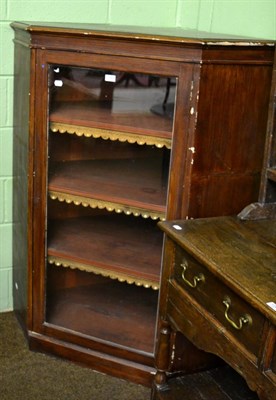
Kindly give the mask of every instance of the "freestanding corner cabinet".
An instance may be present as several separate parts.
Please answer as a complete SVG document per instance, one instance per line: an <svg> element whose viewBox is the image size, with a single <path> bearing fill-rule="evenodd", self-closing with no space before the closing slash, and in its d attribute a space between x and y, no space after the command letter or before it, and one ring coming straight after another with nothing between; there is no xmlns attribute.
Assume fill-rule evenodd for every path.
<svg viewBox="0 0 276 400"><path fill-rule="evenodd" d="M31 349L48 352L88 365L97 370L149 385L155 372L154 357L159 284L163 239L156 223L161 220L205 217L234 214L251 202L257 200L263 158L274 50L273 43L203 36L196 32L133 29L129 27L12 23L15 34L14 151L14 308L27 333ZM202 367L204 360L189 343L184 343L186 370Z"/></svg>

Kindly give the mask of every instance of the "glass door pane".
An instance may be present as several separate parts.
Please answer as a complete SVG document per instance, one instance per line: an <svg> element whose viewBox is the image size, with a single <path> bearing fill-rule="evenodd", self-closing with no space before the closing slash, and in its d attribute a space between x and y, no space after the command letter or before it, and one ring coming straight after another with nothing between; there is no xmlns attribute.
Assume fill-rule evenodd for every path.
<svg viewBox="0 0 276 400"><path fill-rule="evenodd" d="M113 71L53 66L49 70L48 208L47 219L47 282L46 321L76 334L87 335L95 339L149 353L153 352L154 337L162 248L162 234L156 226L157 220L165 220L171 143L173 130L174 102L176 89L176 78Z"/></svg>

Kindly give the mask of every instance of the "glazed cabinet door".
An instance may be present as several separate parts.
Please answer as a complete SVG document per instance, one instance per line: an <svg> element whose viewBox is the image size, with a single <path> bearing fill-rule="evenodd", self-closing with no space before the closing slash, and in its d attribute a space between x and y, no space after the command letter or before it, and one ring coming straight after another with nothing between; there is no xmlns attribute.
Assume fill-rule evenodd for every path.
<svg viewBox="0 0 276 400"><path fill-rule="evenodd" d="M65 341L152 366L153 360L158 294L163 240L162 233L157 227L157 222L167 217L177 217L181 202L174 190L184 178L184 151L188 137L189 91L179 93L178 88L190 82L193 69L188 65L186 69L175 62L168 63L127 58L90 55L37 51L35 138L35 164L33 242L33 330L49 337L57 337ZM170 168L182 173L169 175ZM182 116L176 124L176 113ZM176 98L180 104L176 111ZM180 83L182 74L185 78Z"/></svg>

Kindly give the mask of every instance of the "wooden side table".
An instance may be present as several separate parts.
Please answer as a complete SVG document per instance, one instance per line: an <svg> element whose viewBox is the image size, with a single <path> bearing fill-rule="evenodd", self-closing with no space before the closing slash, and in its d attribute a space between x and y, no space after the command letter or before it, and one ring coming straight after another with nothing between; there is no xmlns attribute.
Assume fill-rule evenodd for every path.
<svg viewBox="0 0 276 400"><path fill-rule="evenodd" d="M243 221L236 217L220 217L184 221L180 220L160 223L160 227L166 234L166 239L161 289L160 314L161 323L156 361L158 370L153 391L153 399L176 399L175 395L170 396L170 385L174 380L169 378L172 353L170 346L171 332L180 331L195 345L202 350L215 354L221 358L244 378L251 390L256 391L260 399L275 400L276 392L276 348L275 344L276 328L276 219L265 220ZM161 396L162 390L166 385L166 397Z"/></svg>

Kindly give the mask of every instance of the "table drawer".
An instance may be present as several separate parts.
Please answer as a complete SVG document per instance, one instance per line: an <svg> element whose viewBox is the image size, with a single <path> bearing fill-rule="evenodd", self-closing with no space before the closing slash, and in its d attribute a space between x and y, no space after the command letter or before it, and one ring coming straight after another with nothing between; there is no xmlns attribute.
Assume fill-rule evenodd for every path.
<svg viewBox="0 0 276 400"><path fill-rule="evenodd" d="M257 357L258 357L259 350L265 318L257 311L216 277L205 267L183 250L180 246L176 245L173 279L208 312L212 314L239 342Z"/></svg>

